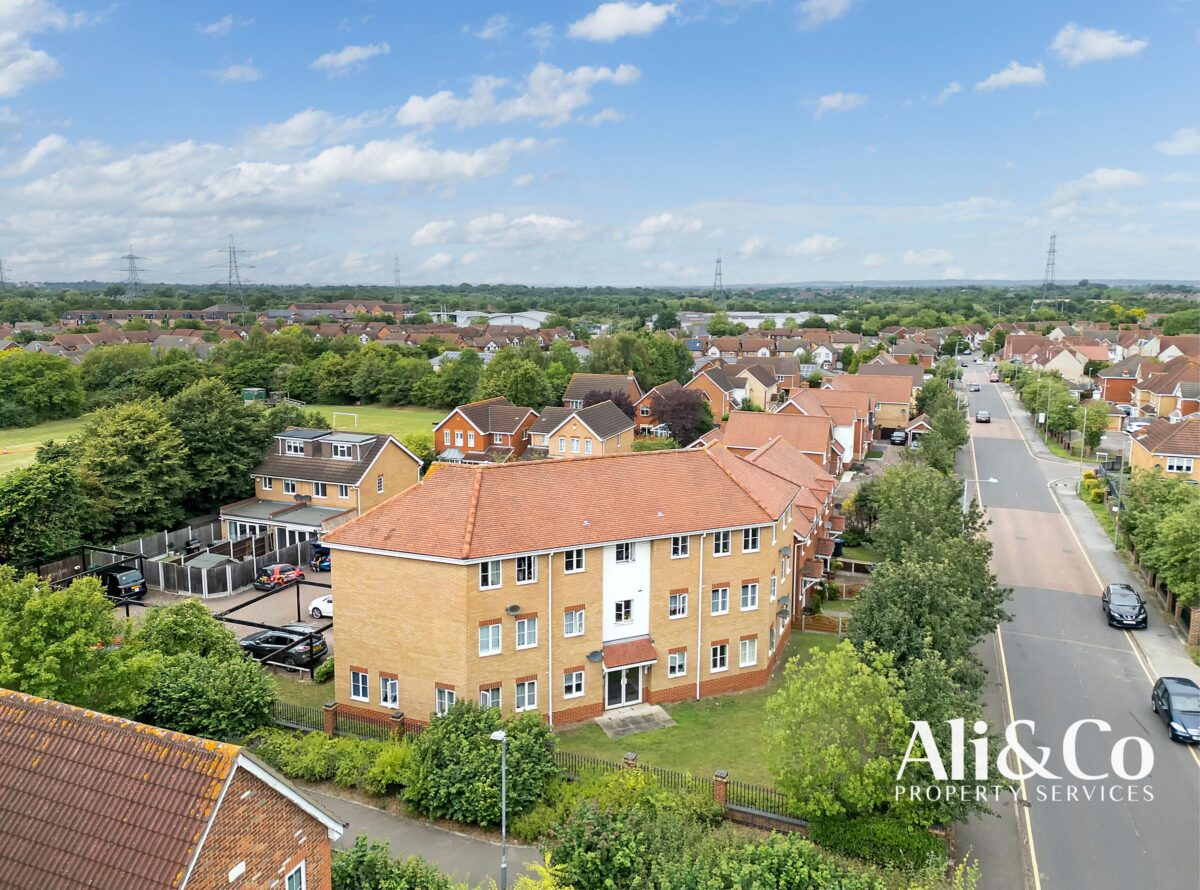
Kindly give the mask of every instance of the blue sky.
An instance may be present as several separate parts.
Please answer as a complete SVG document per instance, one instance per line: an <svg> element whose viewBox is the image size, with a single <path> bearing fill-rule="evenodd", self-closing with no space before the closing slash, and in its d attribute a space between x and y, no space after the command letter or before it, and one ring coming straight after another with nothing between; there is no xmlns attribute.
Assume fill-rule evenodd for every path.
<svg viewBox="0 0 1200 890"><path fill-rule="evenodd" d="M0 253L11 276L26 280L119 279L120 256L132 245L151 279L196 283L219 278L220 249L231 233L246 250L255 282L391 283L395 255L405 283L707 284L719 250L728 283L818 280L1040 278L1049 232L1058 232L1060 278L1200 278L1200 0L943 2L868 0L680 0L664 2L191 2L0 0Z"/></svg>

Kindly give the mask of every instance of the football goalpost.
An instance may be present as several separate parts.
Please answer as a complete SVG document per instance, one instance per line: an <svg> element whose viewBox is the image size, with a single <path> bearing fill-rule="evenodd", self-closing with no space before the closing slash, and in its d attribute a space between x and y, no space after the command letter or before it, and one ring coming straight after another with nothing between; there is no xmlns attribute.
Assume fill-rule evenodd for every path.
<svg viewBox="0 0 1200 890"><path fill-rule="evenodd" d="M340 412L336 411L332 413L332 424L335 429L339 427L339 417L350 419L346 427L357 430L358 425L358 414L354 412Z"/></svg>

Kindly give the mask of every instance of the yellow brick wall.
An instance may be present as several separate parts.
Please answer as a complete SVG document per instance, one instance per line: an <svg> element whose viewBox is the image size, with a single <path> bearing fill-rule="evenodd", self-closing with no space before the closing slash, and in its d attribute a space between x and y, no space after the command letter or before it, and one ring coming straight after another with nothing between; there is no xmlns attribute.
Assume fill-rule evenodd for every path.
<svg viewBox="0 0 1200 890"><path fill-rule="evenodd" d="M549 457L568 457L589 456L586 451L588 441L592 442L592 455L611 454L631 451L634 437L633 430L603 440L594 435L587 427L576 419L572 418L549 438ZM577 454L571 450L571 438L578 438L580 442L580 450ZM559 438L565 438L565 451L559 451Z"/></svg>
<svg viewBox="0 0 1200 890"><path fill-rule="evenodd" d="M1196 481L1200 481L1200 459L1193 460L1192 470L1190 474L1166 472L1167 457L1153 454L1135 439L1130 450L1130 464L1135 469L1149 469L1160 468L1165 475L1181 478L1189 478Z"/></svg>
<svg viewBox="0 0 1200 890"><path fill-rule="evenodd" d="M895 404L882 403L876 408L875 428L905 428L909 421L909 412L906 406Z"/></svg>
<svg viewBox="0 0 1200 890"><path fill-rule="evenodd" d="M377 504L407 489L419 481L419 470L418 463L396 444L389 442L368 472L362 483L361 502L361 511L366 511ZM384 476L384 493L377 493L376 478L379 474Z"/></svg>

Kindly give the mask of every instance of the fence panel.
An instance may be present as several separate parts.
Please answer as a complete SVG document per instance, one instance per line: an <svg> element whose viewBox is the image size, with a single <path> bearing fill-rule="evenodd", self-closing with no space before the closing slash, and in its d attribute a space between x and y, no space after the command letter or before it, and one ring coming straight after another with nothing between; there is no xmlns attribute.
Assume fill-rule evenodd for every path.
<svg viewBox="0 0 1200 890"><path fill-rule="evenodd" d="M401 727L392 727L380 721L355 717L344 714L338 714L336 730L338 735L352 735L361 739L383 741L387 741L400 731Z"/></svg>
<svg viewBox="0 0 1200 890"><path fill-rule="evenodd" d="M556 750L554 755L557 765L569 776L576 779L580 779L602 775L618 771L623 768L623 763L610 761L588 755Z"/></svg>
<svg viewBox="0 0 1200 890"><path fill-rule="evenodd" d="M271 710L271 715L274 722L279 725L291 728L312 731L321 731L323 727L323 714L322 709L273 700Z"/></svg>
<svg viewBox="0 0 1200 890"><path fill-rule="evenodd" d="M726 803L769 814L781 816L793 816L786 797L782 792L769 787L729 780L726 789Z"/></svg>
<svg viewBox="0 0 1200 890"><path fill-rule="evenodd" d="M713 780L709 778L698 778L686 772L655 767L647 766L642 768L656 778L663 787L675 792L684 793L695 791L701 791L711 797L713 793Z"/></svg>

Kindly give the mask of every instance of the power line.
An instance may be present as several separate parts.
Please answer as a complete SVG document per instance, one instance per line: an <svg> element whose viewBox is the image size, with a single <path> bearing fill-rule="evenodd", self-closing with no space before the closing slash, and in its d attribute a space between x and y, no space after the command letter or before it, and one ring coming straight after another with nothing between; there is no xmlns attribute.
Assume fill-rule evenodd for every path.
<svg viewBox="0 0 1200 890"><path fill-rule="evenodd" d="M714 279L712 288L711 297L714 303L719 299L723 300L725 297L725 292L723 287L722 262L719 251L715 263Z"/></svg>
<svg viewBox="0 0 1200 890"><path fill-rule="evenodd" d="M247 313L247 308L241 275L241 269L251 269L255 267L238 261L239 254L245 254L250 252L236 248L234 238L231 234L228 239L228 246L221 251L227 254L225 266L227 272L226 295L229 302L235 302L240 304L243 315Z"/></svg>
<svg viewBox="0 0 1200 890"><path fill-rule="evenodd" d="M141 288L139 273L147 270L138 267L137 262L146 258L135 254L131 244L128 253L119 258L126 262L123 270L126 274L126 299L136 298L140 296Z"/></svg>
<svg viewBox="0 0 1200 890"><path fill-rule="evenodd" d="M1050 237L1042 288L1046 291L1053 288L1055 284L1056 264L1056 233L1052 233Z"/></svg>
<svg viewBox="0 0 1200 890"><path fill-rule="evenodd" d="M393 295L393 303L399 304L400 278L400 262L398 254L394 256L394 272Z"/></svg>

